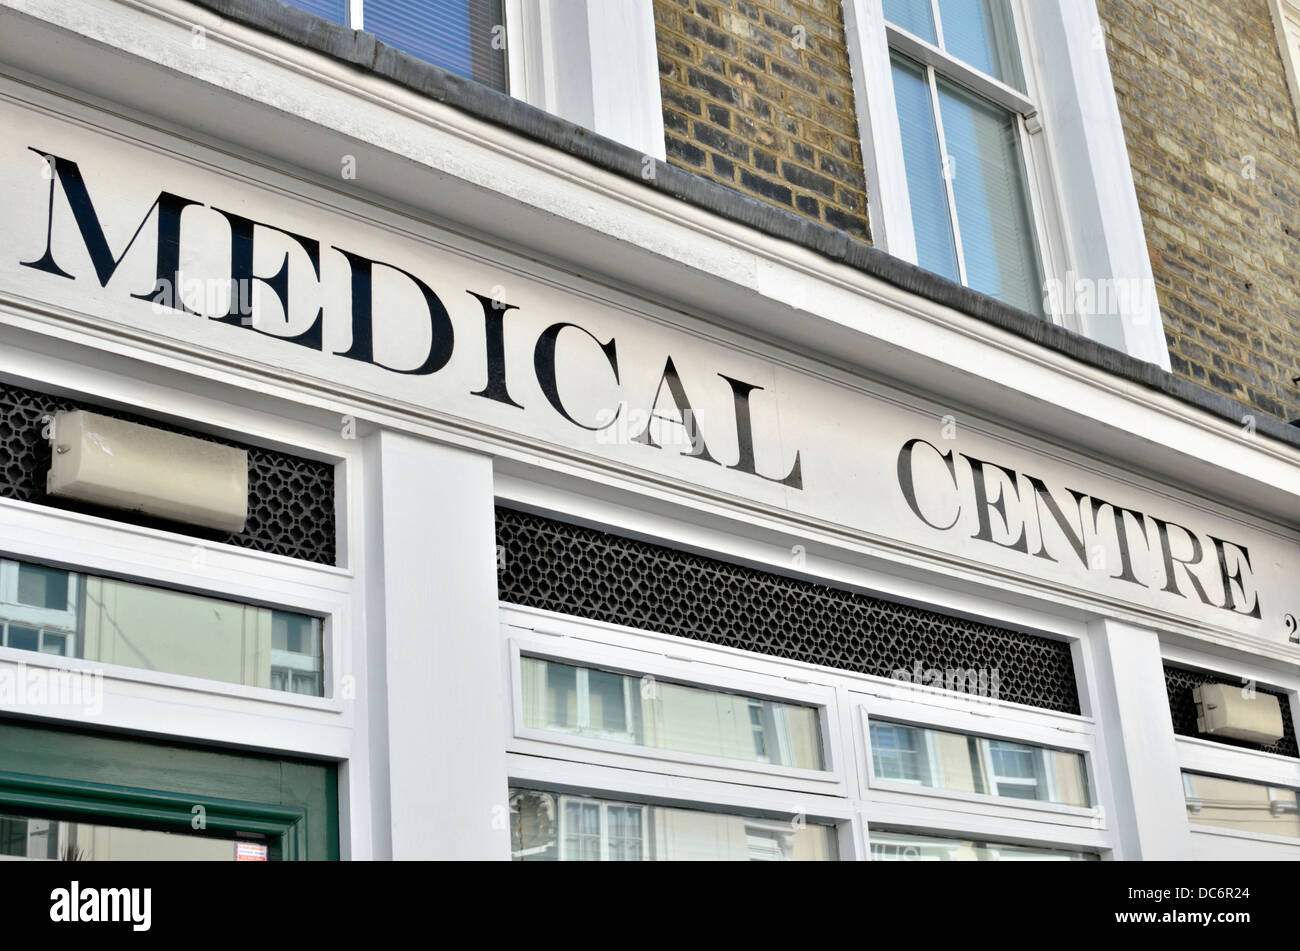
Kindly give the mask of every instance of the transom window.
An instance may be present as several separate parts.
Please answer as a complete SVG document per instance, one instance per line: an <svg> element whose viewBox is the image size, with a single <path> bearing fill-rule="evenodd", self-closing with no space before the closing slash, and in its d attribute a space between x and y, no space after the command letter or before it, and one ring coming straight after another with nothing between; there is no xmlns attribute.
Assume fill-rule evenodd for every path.
<svg viewBox="0 0 1300 951"><path fill-rule="evenodd" d="M520 663L524 725L531 728L578 735L657 749L722 757L729 759L816 770L824 768L819 710L812 707L565 663L537 657L522 657Z"/></svg>
<svg viewBox="0 0 1300 951"><path fill-rule="evenodd" d="M274 689L311 696L323 696L323 626L321 618L13 560L0 560L0 646L130 667Z"/></svg>
<svg viewBox="0 0 1300 951"><path fill-rule="evenodd" d="M874 778L940 789L1084 807L1091 805L1085 761L1080 753L1015 742L871 719L869 730Z"/></svg>
<svg viewBox="0 0 1300 951"><path fill-rule="evenodd" d="M1248 832L1300 838L1300 791L1242 780L1185 772L1182 776L1188 817L1190 823Z"/></svg>
<svg viewBox="0 0 1300 951"><path fill-rule="evenodd" d="M871 856L873 860L900 861L1077 861L1097 860L1098 855L1094 853L1054 849L999 842L975 841L916 833L873 829L870 834Z"/></svg>
<svg viewBox="0 0 1300 951"><path fill-rule="evenodd" d="M1046 316L1044 273L1026 157L1026 137L1037 129L1038 108L1028 92L1010 0L885 0L884 9L911 214L919 265L1039 316Z"/></svg>
<svg viewBox="0 0 1300 951"><path fill-rule="evenodd" d="M335 22L373 34L377 39L409 54L462 76L503 91L507 88L504 17L501 0L287 0L293 5Z"/></svg>

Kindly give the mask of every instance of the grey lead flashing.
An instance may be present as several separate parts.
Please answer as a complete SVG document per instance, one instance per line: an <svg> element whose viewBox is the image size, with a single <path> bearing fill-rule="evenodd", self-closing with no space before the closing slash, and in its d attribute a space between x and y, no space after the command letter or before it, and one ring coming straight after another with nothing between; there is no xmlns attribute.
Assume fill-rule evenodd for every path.
<svg viewBox="0 0 1300 951"><path fill-rule="evenodd" d="M849 236L656 159L655 177L647 181L642 175L644 156L639 152L508 95L415 58L375 39L373 35L337 24L278 0L191 0L221 15L332 57L392 81L466 113L575 156L601 168L777 238L787 240L912 293L971 316L1047 348L1240 425L1246 416L1255 418L1255 432L1300 449L1300 428L1204 387L911 264Z"/></svg>

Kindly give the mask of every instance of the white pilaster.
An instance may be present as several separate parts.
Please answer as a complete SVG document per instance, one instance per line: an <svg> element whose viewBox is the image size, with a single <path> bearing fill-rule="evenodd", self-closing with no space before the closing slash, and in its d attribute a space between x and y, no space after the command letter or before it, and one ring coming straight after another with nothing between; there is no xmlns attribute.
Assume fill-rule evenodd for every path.
<svg viewBox="0 0 1300 951"><path fill-rule="evenodd" d="M393 859L505 859L509 857L506 759L502 739L506 732L503 664L498 633L492 467L490 458L404 435L381 431L370 438L372 521L379 526L369 536L369 585L372 640L383 659L383 676L370 679L374 707L386 714L387 775L376 780L387 787L388 827L376 831L378 857L390 847Z"/></svg>
<svg viewBox="0 0 1300 951"><path fill-rule="evenodd" d="M1193 858L1174 731L1167 704L1162 658L1158 637L1153 631L1103 619L1089 626L1091 698L1096 707L1091 712L1099 724L1101 753L1112 790L1113 804L1109 821L1117 828L1119 844L1115 858L1130 860L1180 860Z"/></svg>

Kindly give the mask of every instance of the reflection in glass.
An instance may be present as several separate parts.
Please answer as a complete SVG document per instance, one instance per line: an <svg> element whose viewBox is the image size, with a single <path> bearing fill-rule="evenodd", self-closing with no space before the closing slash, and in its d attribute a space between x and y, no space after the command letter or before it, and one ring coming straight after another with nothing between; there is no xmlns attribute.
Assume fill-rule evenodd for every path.
<svg viewBox="0 0 1300 951"><path fill-rule="evenodd" d="M911 783L927 787L1085 807L1091 806L1084 757L1080 753L894 723L872 720L869 727L874 778Z"/></svg>
<svg viewBox="0 0 1300 951"><path fill-rule="evenodd" d="M938 0L945 50L962 61L1020 91L1025 92L1025 83L1018 50L1019 46L1009 0Z"/></svg>
<svg viewBox="0 0 1300 951"><path fill-rule="evenodd" d="M938 43L933 19L931 0L884 0L884 16L887 21L933 44Z"/></svg>
<svg viewBox="0 0 1300 951"><path fill-rule="evenodd" d="M904 164L919 266L957 282L960 278L955 242L945 181L944 159L941 153L930 89L924 70L909 60L896 56L891 61L904 158Z"/></svg>
<svg viewBox="0 0 1300 951"><path fill-rule="evenodd" d="M1300 838L1300 794L1297 790L1191 773L1182 773L1188 818L1192 823L1295 838Z"/></svg>
<svg viewBox="0 0 1300 951"><path fill-rule="evenodd" d="M794 818L768 819L708 811L660 806L516 788L510 791L512 857L517 861L680 861L684 860L779 861L834 861L838 856L833 826L796 822Z"/></svg>
<svg viewBox="0 0 1300 951"><path fill-rule="evenodd" d="M922 834L900 833L872 829L870 835L872 860L893 861L1078 861L1097 860L1098 856L1092 853L1051 849L1002 843L970 841Z"/></svg>
<svg viewBox="0 0 1300 951"><path fill-rule="evenodd" d="M196 860L201 861L267 860L279 858L279 844L258 836L249 836L236 840L118 826L62 821L9 814L0 816L0 861L7 859L70 861Z"/></svg>
<svg viewBox="0 0 1300 951"><path fill-rule="evenodd" d="M659 749L817 770L824 768L819 714L816 708L561 663L540 658L523 657L521 663L524 726Z"/></svg>
<svg viewBox="0 0 1300 951"><path fill-rule="evenodd" d="M1005 302L1040 316L1043 312L1043 284L1015 115L941 78L938 82L939 99L967 285Z"/></svg>
<svg viewBox="0 0 1300 951"><path fill-rule="evenodd" d="M164 672L319 696L323 693L322 622L317 618L219 599L14 561L0 559L0 646Z"/></svg>

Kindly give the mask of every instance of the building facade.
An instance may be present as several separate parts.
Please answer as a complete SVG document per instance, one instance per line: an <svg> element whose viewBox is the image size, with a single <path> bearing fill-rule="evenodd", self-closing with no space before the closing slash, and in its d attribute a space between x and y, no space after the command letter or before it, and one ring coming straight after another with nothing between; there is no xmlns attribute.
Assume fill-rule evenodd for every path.
<svg viewBox="0 0 1300 951"><path fill-rule="evenodd" d="M469 859L1166 859L1299 857L1300 444L1294 254L1297 126L1287 0L1236 4L899 0L184 0L0 1L0 755L0 854L26 858Z"/></svg>

